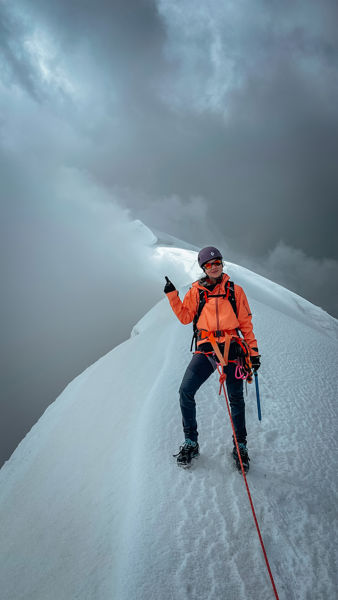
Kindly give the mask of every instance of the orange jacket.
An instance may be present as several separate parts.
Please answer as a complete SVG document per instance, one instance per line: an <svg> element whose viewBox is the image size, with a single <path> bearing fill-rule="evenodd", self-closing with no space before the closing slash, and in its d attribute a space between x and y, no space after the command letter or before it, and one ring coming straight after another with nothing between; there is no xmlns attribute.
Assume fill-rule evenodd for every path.
<svg viewBox="0 0 338 600"><path fill-rule="evenodd" d="M229 335L238 336L236 329L238 328L241 332L250 349L251 356L258 355L258 346L253 331L252 320L252 316L246 295L241 287L235 284L234 289L238 316L236 317L229 300L221 297L213 298L208 298L203 308L197 323L197 330L213 331L217 342L221 344L225 340L224 336L216 336L215 331L226 331ZM177 290L168 293L167 296L174 312L180 321L184 324L191 323L198 310L199 302L199 290L204 290L211 295L222 294L226 294L226 285L229 279L228 275L223 273L221 282L211 291L202 285L200 281L194 282L182 301L179 297ZM198 345L202 344L204 340L199 340Z"/></svg>

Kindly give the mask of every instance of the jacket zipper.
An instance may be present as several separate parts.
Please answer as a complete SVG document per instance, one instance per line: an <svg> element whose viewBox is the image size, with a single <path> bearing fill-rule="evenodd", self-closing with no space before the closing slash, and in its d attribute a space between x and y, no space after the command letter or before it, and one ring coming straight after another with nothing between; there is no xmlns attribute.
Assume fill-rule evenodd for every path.
<svg viewBox="0 0 338 600"><path fill-rule="evenodd" d="M216 301L216 320L217 326L217 330L218 332L220 328L219 325L219 316L218 303L219 299L217 296Z"/></svg>

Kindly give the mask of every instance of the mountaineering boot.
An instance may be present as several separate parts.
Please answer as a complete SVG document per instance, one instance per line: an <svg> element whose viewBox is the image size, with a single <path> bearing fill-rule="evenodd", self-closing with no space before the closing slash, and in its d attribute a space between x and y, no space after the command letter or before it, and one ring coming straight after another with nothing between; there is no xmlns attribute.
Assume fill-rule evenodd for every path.
<svg viewBox="0 0 338 600"><path fill-rule="evenodd" d="M172 455L177 459L177 465L184 468L188 468L191 466L192 458L197 458L199 454L199 446L198 442L195 442L187 438L182 446L181 445L179 451L176 455Z"/></svg>
<svg viewBox="0 0 338 600"><path fill-rule="evenodd" d="M242 443L238 443L239 450L242 461L243 466L245 473L247 473L249 469L249 464L250 458L249 458L247 449L246 444ZM237 469L241 472L241 467L239 458L237 452L236 445L235 447L234 445L232 454L236 464Z"/></svg>

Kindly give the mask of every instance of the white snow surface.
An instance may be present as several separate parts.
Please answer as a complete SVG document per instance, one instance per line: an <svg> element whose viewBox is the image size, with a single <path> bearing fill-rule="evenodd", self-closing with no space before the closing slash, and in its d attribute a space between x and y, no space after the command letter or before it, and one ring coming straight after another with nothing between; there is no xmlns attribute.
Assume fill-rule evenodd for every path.
<svg viewBox="0 0 338 600"><path fill-rule="evenodd" d="M274 598L242 477L234 468L231 457L231 429L223 397L218 395L218 374L213 374L196 395L201 455L189 471L178 469L172 456L183 441L178 389L190 356L191 327L179 324L165 297L135 325L131 338L107 354L72 381L40 419L0 471L0 594L2 600L249 600ZM254 315L254 329L262 356L262 366L259 373L263 421L258 421L254 386L249 384L246 405L249 452L251 459L248 481L280 600L331 600L337 596L337 561L336 544L337 522L337 320L302 298L244 268L228 263L225 270L245 289ZM157 248L157 259L180 260L192 282L197 254L190 250ZM188 287L179 290L182 298Z"/></svg>

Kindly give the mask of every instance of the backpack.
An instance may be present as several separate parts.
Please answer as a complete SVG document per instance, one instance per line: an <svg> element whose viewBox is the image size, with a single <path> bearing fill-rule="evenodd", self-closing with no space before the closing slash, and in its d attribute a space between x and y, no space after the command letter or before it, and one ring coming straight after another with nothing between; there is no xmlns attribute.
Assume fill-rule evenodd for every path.
<svg viewBox="0 0 338 600"><path fill-rule="evenodd" d="M191 344L190 351L192 351L194 341L195 339L195 350L197 350L197 323L207 299L211 297L219 297L228 298L232 308L237 318L238 315L236 303L234 286L234 282L229 280L227 283L227 287L224 294L216 294L208 293L204 290L199 289L199 304L197 312L193 320L193 335ZM237 328L237 332L239 336L239 331Z"/></svg>

